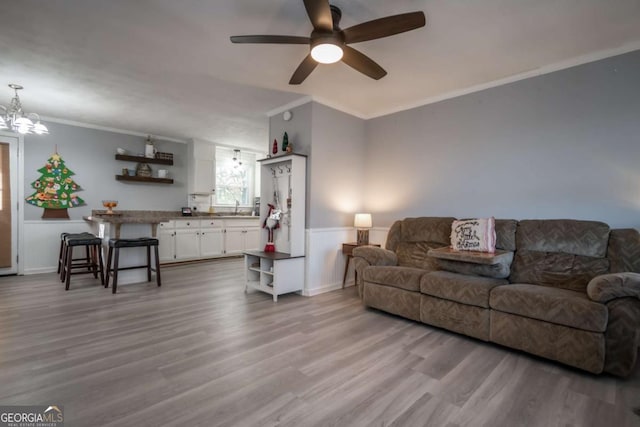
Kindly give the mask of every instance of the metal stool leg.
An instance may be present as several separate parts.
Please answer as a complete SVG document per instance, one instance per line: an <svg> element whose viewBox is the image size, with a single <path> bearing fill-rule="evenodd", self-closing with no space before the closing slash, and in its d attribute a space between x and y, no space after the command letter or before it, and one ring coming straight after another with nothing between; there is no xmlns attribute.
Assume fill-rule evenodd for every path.
<svg viewBox="0 0 640 427"><path fill-rule="evenodd" d="M65 284L65 290L69 290L70 284L71 273L71 269L73 257L73 246L67 245L66 258L66 266L64 270Z"/></svg>
<svg viewBox="0 0 640 427"><path fill-rule="evenodd" d="M158 245L154 245L155 259L156 276L157 282L157 286L160 287L161 285L160 265L159 260L159 254Z"/></svg>
<svg viewBox="0 0 640 427"><path fill-rule="evenodd" d="M115 248L114 260L113 273L113 278L112 293L116 295L117 285L119 258L119 249L121 248Z"/></svg>
<svg viewBox="0 0 640 427"><path fill-rule="evenodd" d="M147 281L150 282L151 280L151 247L149 246L146 247L147 257Z"/></svg>
<svg viewBox="0 0 640 427"><path fill-rule="evenodd" d="M113 252L113 248L109 246L107 258L105 275L104 286L106 288L108 288L111 271L112 256Z"/></svg>

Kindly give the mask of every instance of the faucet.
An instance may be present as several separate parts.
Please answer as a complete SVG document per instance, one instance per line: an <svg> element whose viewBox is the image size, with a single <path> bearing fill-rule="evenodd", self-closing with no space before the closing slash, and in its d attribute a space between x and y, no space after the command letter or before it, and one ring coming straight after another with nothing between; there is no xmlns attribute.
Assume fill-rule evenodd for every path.
<svg viewBox="0 0 640 427"><path fill-rule="evenodd" d="M236 199L235 202L235 208L234 215L238 216L238 212L239 204L240 204L239 200Z"/></svg>

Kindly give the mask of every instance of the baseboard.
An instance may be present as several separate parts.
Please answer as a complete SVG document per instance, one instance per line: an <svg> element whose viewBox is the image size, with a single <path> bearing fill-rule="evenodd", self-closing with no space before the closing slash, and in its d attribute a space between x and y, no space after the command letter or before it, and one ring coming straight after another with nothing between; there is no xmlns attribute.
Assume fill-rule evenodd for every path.
<svg viewBox="0 0 640 427"><path fill-rule="evenodd" d="M35 268L25 269L23 273L25 275L43 274L48 273L57 272L57 266L53 267L45 267Z"/></svg>
<svg viewBox="0 0 640 427"><path fill-rule="evenodd" d="M328 284L318 288L308 289L303 292L303 295L311 297L322 294L342 289L342 283L336 283L332 284ZM354 281L347 281L344 286L346 288L350 287L355 286Z"/></svg>

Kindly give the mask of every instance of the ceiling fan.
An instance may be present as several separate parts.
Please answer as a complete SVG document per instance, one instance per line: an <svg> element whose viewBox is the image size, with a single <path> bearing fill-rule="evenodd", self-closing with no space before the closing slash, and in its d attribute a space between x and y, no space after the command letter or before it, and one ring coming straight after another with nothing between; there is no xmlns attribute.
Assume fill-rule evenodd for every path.
<svg viewBox="0 0 640 427"><path fill-rule="evenodd" d="M329 4L329 0L303 0L306 10L314 29L309 37L281 35L250 35L234 36L230 38L232 43L291 44L310 44L310 52L304 59L292 75L289 84L295 85L300 84L306 79L319 63L330 64L341 60L348 65L360 72L376 80L384 77L387 73L383 68L367 56L347 45L381 38L412 30L424 26L426 21L424 13L420 11L390 16L370 21L341 30L339 24L342 14L341 10L337 7Z"/></svg>

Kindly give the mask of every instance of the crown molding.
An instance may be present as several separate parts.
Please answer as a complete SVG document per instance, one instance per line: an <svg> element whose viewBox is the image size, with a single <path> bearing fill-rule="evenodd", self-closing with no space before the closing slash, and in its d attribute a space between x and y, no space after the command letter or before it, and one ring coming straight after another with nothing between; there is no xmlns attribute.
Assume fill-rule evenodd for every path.
<svg viewBox="0 0 640 427"><path fill-rule="evenodd" d="M154 139L178 143L187 143L187 139L179 139L156 134L144 133L128 130L97 125L76 121L41 115L40 118L43 121L79 127L84 128L104 131L134 136L146 137L150 134Z"/></svg>

